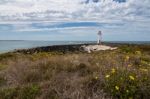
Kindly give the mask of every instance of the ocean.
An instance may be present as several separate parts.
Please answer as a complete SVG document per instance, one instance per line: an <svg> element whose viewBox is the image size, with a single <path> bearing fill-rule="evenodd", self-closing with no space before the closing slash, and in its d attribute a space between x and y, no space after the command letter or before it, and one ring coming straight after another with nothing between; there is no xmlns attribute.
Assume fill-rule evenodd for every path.
<svg viewBox="0 0 150 99"><path fill-rule="evenodd" d="M46 46L59 45L65 45L78 44L93 43L95 42L89 41L28 41L14 40L0 40L0 53L3 53L15 50L16 49L24 49L38 47Z"/></svg>
<svg viewBox="0 0 150 99"><path fill-rule="evenodd" d="M93 43L97 43L94 41L29 41L13 40L0 40L0 53L3 53L15 50L16 49L24 49L38 47L46 46L59 45L65 45L78 44ZM147 42L143 41L110 41L108 42L115 43L121 43L136 44L149 44L150 46L150 41L145 41Z"/></svg>

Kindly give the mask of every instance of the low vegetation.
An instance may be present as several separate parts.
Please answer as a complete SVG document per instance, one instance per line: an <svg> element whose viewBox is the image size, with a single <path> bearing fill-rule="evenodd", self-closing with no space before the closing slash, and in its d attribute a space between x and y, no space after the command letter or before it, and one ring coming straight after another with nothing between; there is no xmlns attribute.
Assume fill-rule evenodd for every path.
<svg viewBox="0 0 150 99"><path fill-rule="evenodd" d="M150 46L138 45L121 45L117 50L109 51L101 51L90 53L90 54L82 52L70 52L66 53L58 52L41 52L34 54L11 53L1 54L0 57L0 99L150 99Z"/></svg>

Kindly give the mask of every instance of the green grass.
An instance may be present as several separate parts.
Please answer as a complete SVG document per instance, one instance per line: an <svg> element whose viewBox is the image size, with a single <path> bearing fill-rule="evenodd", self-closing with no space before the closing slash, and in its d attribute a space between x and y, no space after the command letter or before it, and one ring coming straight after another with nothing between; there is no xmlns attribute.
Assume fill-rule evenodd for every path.
<svg viewBox="0 0 150 99"><path fill-rule="evenodd" d="M27 86L23 86L14 88L1 89L0 91L0 95L1 99L17 99L15 98L20 99L35 99L36 97L36 95L37 97L39 93L40 95L40 91L39 86L35 85L25 85Z"/></svg>
<svg viewBox="0 0 150 99"><path fill-rule="evenodd" d="M90 54L81 52L71 52L63 54L62 52L42 52L30 55L29 54L13 53L4 54L0 55L0 99L89 99L111 99L109 98L116 99L150 99L150 46L142 45L122 45L117 50L109 51L104 51L94 52Z"/></svg>
<svg viewBox="0 0 150 99"><path fill-rule="evenodd" d="M0 71L7 68L7 65L0 64Z"/></svg>

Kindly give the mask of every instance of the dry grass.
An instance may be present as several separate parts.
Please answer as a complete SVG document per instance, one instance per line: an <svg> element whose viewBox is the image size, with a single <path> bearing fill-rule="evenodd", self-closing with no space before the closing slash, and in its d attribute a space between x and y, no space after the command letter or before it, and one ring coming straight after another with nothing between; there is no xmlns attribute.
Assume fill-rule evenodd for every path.
<svg viewBox="0 0 150 99"><path fill-rule="evenodd" d="M122 99L149 99L150 97L150 53L147 46L145 52L143 47L122 46L118 50L110 51L105 51L95 52L90 54L78 52L79 53L68 53L64 54L57 52L56 54L53 52L46 53L46 52L37 53L37 54L28 55L16 53L11 53L0 55L0 98L3 99L112 99L117 99L115 98Z"/></svg>

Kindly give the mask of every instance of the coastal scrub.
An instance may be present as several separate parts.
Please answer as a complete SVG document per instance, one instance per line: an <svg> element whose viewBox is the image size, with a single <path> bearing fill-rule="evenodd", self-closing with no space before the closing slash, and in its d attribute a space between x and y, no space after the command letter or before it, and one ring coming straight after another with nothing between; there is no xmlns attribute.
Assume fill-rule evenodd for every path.
<svg viewBox="0 0 150 99"><path fill-rule="evenodd" d="M1 54L0 57L0 99L149 99L150 97L150 46L140 45L133 45L135 46L127 45L123 45L118 47L118 49L110 51L111 50L104 51L100 51L89 53L79 51L73 52L66 51L65 53L61 51L37 52L35 53L33 52L29 54L25 52L21 52Z"/></svg>

